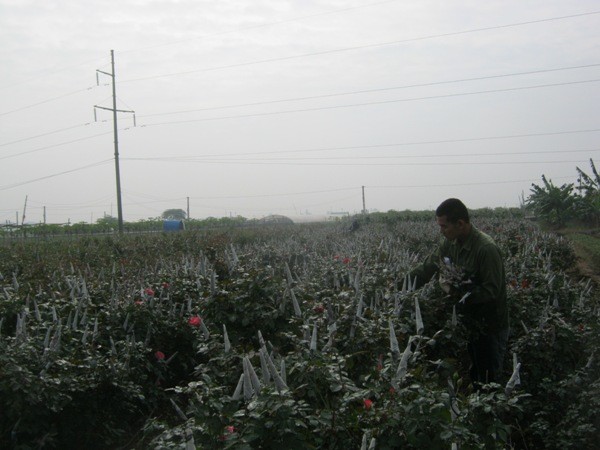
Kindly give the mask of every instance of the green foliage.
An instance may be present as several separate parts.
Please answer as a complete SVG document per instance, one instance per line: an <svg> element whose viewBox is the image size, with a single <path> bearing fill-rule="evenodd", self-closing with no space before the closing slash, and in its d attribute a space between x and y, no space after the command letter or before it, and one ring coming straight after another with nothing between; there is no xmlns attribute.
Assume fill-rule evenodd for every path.
<svg viewBox="0 0 600 450"><path fill-rule="evenodd" d="M475 392L467 381L466 334L460 323L452 324L452 307L435 282L416 292L401 292L402 276L440 237L432 222L374 218L349 234L344 223L269 228L251 227L121 236L88 236L75 240L14 240L0 247L0 448L163 448L279 448L359 448L364 440L376 439L376 449L449 449L454 442L461 448L592 448L600 428L598 420L599 366L592 354L600 337L594 286L567 275L575 259L568 241L540 231L531 224L486 211L476 225L495 237L505 255L512 329L504 379L510 377L513 351L521 365L521 384L509 395L502 385L490 384ZM259 388L234 398L246 358L256 372ZM396 379L401 356L390 351L390 322L394 328L400 351L411 349L405 377ZM259 330L276 371L285 378L286 388L275 387L271 370L261 362ZM415 333L415 301L419 302L426 330ZM225 352L225 325L231 347Z"/></svg>
<svg viewBox="0 0 600 450"><path fill-rule="evenodd" d="M564 184L559 187L554 185L551 180L547 180L544 174L542 175L543 187L532 183L531 194L526 201L527 205L537 214L549 223L559 227L564 225L568 219L572 218L574 214L575 199L573 195L574 184Z"/></svg>
<svg viewBox="0 0 600 450"><path fill-rule="evenodd" d="M113 231L118 228L118 218L110 216L104 216L96 221L97 225L103 228L107 231Z"/></svg>
<svg viewBox="0 0 600 450"><path fill-rule="evenodd" d="M162 219L181 220L185 220L187 217L186 211L182 209L166 209L161 215Z"/></svg>
<svg viewBox="0 0 600 450"><path fill-rule="evenodd" d="M579 193L579 198L576 206L578 216L585 221L596 226L600 225L600 176L597 171L594 162L590 158L590 164L592 172L591 176L586 173L578 167L576 168L578 175L578 185L576 189Z"/></svg>
<svg viewBox="0 0 600 450"><path fill-rule="evenodd" d="M592 173L591 177L577 166L576 170L578 174L578 184L575 188L573 183L563 185L559 187L554 185L551 180L547 180L544 174L542 176L543 186L532 184L531 194L525 201L526 206L549 224L559 227L564 226L567 222L576 220L588 224L596 226L600 223L600 176L596 170L594 162L590 159Z"/></svg>

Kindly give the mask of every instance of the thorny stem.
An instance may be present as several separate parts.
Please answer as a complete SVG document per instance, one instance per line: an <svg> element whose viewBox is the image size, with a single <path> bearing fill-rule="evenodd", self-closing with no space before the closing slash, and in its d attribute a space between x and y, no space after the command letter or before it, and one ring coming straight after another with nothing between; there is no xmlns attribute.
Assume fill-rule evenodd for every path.
<svg viewBox="0 0 600 450"><path fill-rule="evenodd" d="M522 428L518 420L516 420L517 428L521 437L522 441L522 443L525 449L528 450L529 448L527 445L526 440L525 440Z"/></svg>
<svg viewBox="0 0 600 450"><path fill-rule="evenodd" d="M345 389L345 384L343 380L342 373L342 369L339 361L339 359L337 363L338 365L338 373L340 381L342 385L342 389Z"/></svg>

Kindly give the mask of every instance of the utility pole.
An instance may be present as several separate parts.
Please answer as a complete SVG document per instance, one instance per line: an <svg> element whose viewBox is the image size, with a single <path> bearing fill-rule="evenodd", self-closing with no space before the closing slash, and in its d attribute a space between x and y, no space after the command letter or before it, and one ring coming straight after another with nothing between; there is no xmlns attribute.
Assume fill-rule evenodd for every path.
<svg viewBox="0 0 600 450"><path fill-rule="evenodd" d="M118 110L116 104L116 90L114 54L114 50L111 50L111 64L112 72L110 73L99 70L96 70L97 85L99 85L98 73L110 76L112 80L112 85L113 107L109 108L94 105L94 115L96 119L96 108L111 111L113 112L114 145L115 166L116 178L117 199L118 217L118 230L121 235L123 232L123 215L122 208L120 174L119 158L118 139L117 116L117 112L125 112L134 114L134 127L135 125L135 112L128 110Z"/></svg>
<svg viewBox="0 0 600 450"><path fill-rule="evenodd" d="M22 217L22 221L21 222L23 226L25 223L26 214L26 210L28 197L26 194L24 205Z"/></svg>
<svg viewBox="0 0 600 450"><path fill-rule="evenodd" d="M365 214L367 213L365 201L365 186L362 186L362 198L363 208L362 213Z"/></svg>
<svg viewBox="0 0 600 450"><path fill-rule="evenodd" d="M46 206L44 206L43 209L43 222L45 226L46 223Z"/></svg>
<svg viewBox="0 0 600 450"><path fill-rule="evenodd" d="M189 196L187 198L187 213L186 217L189 221L190 215L190 211Z"/></svg>
<svg viewBox="0 0 600 450"><path fill-rule="evenodd" d="M25 218L26 220L26 210L28 197L26 194L24 205L22 218L21 223L23 233L23 237L26 237Z"/></svg>

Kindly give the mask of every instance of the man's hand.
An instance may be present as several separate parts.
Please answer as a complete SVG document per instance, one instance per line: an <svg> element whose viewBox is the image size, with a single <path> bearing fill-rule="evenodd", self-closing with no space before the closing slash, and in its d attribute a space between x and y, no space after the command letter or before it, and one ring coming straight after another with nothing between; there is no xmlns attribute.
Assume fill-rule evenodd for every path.
<svg viewBox="0 0 600 450"><path fill-rule="evenodd" d="M449 281L444 278L441 275L439 278L439 283L440 287L446 294L450 294L451 289L452 287Z"/></svg>

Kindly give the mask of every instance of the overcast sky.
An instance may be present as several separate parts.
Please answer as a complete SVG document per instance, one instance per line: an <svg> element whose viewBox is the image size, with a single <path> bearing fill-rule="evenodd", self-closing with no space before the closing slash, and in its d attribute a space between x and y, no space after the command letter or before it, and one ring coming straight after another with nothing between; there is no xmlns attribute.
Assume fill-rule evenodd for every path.
<svg viewBox="0 0 600 450"><path fill-rule="evenodd" d="M156 217L169 208L187 209L188 197L191 218L284 214L292 217L361 211L363 185L367 210L433 209L447 197L460 197L470 208L516 206L543 174L559 185L576 181L576 166L588 171L590 158L597 159L600 150L600 5L597 0L480 1L378 0L216 0L85 0L0 0L0 223L20 221L27 196L26 222L42 222L45 207L47 223L94 222L105 214L117 215L112 111L93 107L112 108L111 76L96 71L111 73L111 49L115 56L117 109L131 112L120 112L117 119L124 221Z"/></svg>

